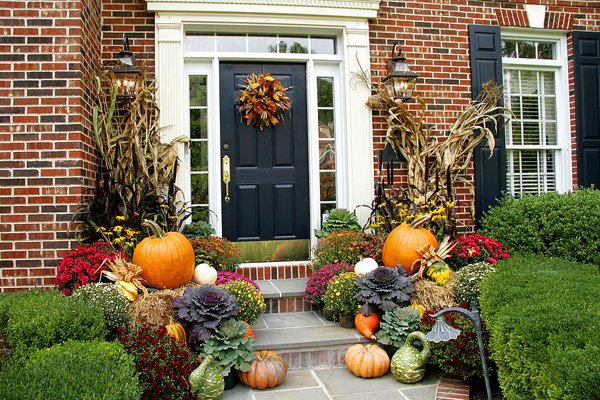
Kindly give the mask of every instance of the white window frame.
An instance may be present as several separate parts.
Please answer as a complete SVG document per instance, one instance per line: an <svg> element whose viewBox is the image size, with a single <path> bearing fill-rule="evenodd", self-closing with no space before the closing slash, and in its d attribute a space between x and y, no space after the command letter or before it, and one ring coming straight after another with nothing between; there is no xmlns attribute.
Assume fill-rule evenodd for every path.
<svg viewBox="0 0 600 400"><path fill-rule="evenodd" d="M552 71L555 75L556 101L556 116L557 144L546 146L517 145L506 145L507 157L510 150L528 150L543 149L554 150L558 152L556 159L556 191L562 193L572 190L571 134L570 123L568 65L566 31L546 31L535 29L502 29L501 40L535 41L552 42L555 46L555 60L521 59L502 57L503 76L506 69L525 69L537 71ZM514 188L506 187L507 191L512 194L519 195L519 193L514 193Z"/></svg>

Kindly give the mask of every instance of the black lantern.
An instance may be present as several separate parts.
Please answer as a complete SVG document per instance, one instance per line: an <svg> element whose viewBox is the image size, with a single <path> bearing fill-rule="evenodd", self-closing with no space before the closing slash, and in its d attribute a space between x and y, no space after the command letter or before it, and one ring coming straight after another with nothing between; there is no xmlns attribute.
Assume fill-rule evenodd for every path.
<svg viewBox="0 0 600 400"><path fill-rule="evenodd" d="M127 100L135 96L137 86L139 81L140 71L133 66L135 61L133 52L129 48L129 41L127 35L125 35L123 49L119 52L117 57L121 65L117 68L113 69L113 73L115 78L115 84L117 85L118 91L117 98Z"/></svg>
<svg viewBox="0 0 600 400"><path fill-rule="evenodd" d="M405 102L411 100L418 74L410 70L405 62L406 58L401 53L401 49L399 43L395 42L392 51L392 58L387 63L387 76L382 80L387 93L391 98ZM398 46L398 51L396 54L396 46Z"/></svg>
<svg viewBox="0 0 600 400"><path fill-rule="evenodd" d="M384 165L387 173L387 186L392 187L394 183L394 173L395 167L406 159L401 154L398 156L392 147L389 142L385 145L383 150L379 150L379 171L381 171Z"/></svg>

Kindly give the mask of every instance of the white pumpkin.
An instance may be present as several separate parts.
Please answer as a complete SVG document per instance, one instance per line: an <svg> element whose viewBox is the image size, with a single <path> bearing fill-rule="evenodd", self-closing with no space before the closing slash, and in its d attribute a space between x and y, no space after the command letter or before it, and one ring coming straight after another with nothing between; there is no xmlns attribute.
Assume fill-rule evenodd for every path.
<svg viewBox="0 0 600 400"><path fill-rule="evenodd" d="M198 283L203 284L207 284L212 285L216 282L217 278L217 273L216 269L205 263L201 263L195 267L193 280Z"/></svg>
<svg viewBox="0 0 600 400"><path fill-rule="evenodd" d="M370 272L378 267L378 263L372 258L367 257L356 263L355 266L354 271L356 274L363 275L369 272Z"/></svg>

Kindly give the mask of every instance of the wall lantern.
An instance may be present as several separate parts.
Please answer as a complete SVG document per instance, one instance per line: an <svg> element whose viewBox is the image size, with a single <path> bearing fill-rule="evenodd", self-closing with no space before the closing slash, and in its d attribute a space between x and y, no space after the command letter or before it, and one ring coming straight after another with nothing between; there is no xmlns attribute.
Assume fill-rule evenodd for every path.
<svg viewBox="0 0 600 400"><path fill-rule="evenodd" d="M487 396L488 400L492 400L492 395L488 371L486 362L481 322L475 299L471 303L471 310L458 307L451 307L443 309L434 314L430 314L431 317L436 318L436 321L430 332L425 335L426 339L431 342L438 343L444 341L454 340L460 335L461 331L447 324L442 315L449 312L457 312L467 317L473 324L476 332L478 343L482 367L485 381Z"/></svg>
<svg viewBox="0 0 600 400"><path fill-rule="evenodd" d="M134 67L135 60L133 52L129 48L129 41L127 35L125 35L123 49L119 52L117 57L120 63L120 67L112 69L115 79L115 83L118 88L118 92L117 97L122 100L128 100L135 97L136 89L139 81L140 73L139 69Z"/></svg>
<svg viewBox="0 0 600 400"><path fill-rule="evenodd" d="M395 42L392 51L392 58L387 63L387 76L382 80L387 93L391 98L405 102L411 99L415 84L418 77L418 74L410 70L405 62L406 58L401 53L401 49L399 43ZM398 46L398 51L396 54L396 46Z"/></svg>

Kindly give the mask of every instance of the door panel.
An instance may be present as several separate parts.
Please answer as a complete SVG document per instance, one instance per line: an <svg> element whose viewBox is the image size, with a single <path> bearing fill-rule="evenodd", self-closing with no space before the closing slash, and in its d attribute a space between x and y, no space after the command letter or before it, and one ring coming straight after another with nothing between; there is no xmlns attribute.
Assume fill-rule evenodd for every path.
<svg viewBox="0 0 600 400"><path fill-rule="evenodd" d="M223 236L232 241L259 241L283 239L309 239L308 146L306 103L306 67L302 64L222 63L220 67L221 131L221 157L230 156L231 163L230 202L223 201ZM287 93L292 103L292 110L284 113L284 119L274 128L266 128L262 131L252 126L246 126L239 116L237 99L249 73L268 73L283 82L284 87L290 87Z"/></svg>

